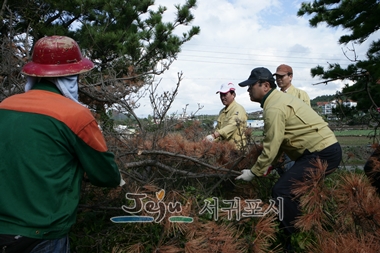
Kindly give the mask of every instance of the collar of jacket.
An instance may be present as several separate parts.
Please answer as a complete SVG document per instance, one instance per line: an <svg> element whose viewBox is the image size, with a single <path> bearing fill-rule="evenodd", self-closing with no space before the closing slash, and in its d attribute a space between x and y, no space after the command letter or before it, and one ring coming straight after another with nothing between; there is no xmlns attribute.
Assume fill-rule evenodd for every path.
<svg viewBox="0 0 380 253"><path fill-rule="evenodd" d="M35 83L32 88L32 90L43 90L53 92L62 95L62 94L56 86L55 84L46 81L42 81L44 82Z"/></svg>
<svg viewBox="0 0 380 253"><path fill-rule="evenodd" d="M224 108L224 112L227 113L230 109L231 108L233 107L231 106L237 102L234 100L233 101L231 104Z"/></svg>
<svg viewBox="0 0 380 253"><path fill-rule="evenodd" d="M265 101L269 95L273 92L274 89L275 91L275 88L272 88L263 98L261 102L260 107L263 108Z"/></svg>

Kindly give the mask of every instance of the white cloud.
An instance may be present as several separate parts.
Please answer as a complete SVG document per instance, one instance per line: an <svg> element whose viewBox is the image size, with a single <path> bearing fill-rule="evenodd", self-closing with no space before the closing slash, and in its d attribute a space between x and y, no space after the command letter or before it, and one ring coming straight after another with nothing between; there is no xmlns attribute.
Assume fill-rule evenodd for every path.
<svg viewBox="0 0 380 253"><path fill-rule="evenodd" d="M302 1L294 0L198 0L198 7L194 12L195 19L192 25L200 26L201 30L200 34L184 45L178 59L162 77L161 90L172 90L177 82L177 72L183 72L184 76L176 99L169 113L182 113L183 108L189 103L187 113L196 112L199 103L205 107L197 114L217 114L223 106L215 92L223 82L232 82L236 85L240 82L246 80L253 68L263 66L274 72L278 65L284 63L292 66L294 71L293 84L297 87L305 90L312 99L318 96L334 94L344 86L342 82L333 82L328 84L312 85L321 81L317 78L311 78L310 69L319 65L327 67L329 63L340 63L343 67L351 63L344 55L341 49L348 51L345 47L338 44L339 37L348 32L341 29L327 27L323 23L316 28L309 27L308 17L297 17L297 12ZM247 112L255 111L261 109L258 103L251 102L245 88L238 87L236 100L246 108ZM175 11L173 0L156 0L156 5L162 5L168 7L167 15L165 20L172 21ZM146 116L152 113L148 99L140 102L146 105L137 110L137 116ZM355 46L359 57L363 58L368 46L367 42L360 46ZM174 4L184 4L186 0L177 0ZM369 42L374 37L379 38L379 33L369 37Z"/></svg>

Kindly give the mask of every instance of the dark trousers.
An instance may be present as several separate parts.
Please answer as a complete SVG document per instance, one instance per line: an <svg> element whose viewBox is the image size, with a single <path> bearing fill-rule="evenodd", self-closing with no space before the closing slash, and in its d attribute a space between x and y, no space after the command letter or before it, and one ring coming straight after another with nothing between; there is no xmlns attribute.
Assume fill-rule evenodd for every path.
<svg viewBox="0 0 380 253"><path fill-rule="evenodd" d="M294 224L296 217L301 215L301 211L299 207L299 199L294 199L294 195L291 193L294 181L303 181L308 169L316 167L309 163L318 158L323 161L327 161L328 165L326 170L326 174L336 169L340 164L342 157L342 151L339 143L335 143L319 152L310 153L307 149L302 156L298 158L290 169L281 175L279 179L275 184L272 190L272 196L275 200L279 197L283 197L283 219L281 222L281 226L284 230L286 234L291 234L295 231Z"/></svg>
<svg viewBox="0 0 380 253"><path fill-rule="evenodd" d="M0 252L3 253L70 253L70 247L69 238L67 234L64 238L46 240L42 239L35 239L26 237L11 235L0 234Z"/></svg>
<svg viewBox="0 0 380 253"><path fill-rule="evenodd" d="M42 239L36 239L25 237L12 235L0 234L0 252L5 253L28 253L37 245L43 241Z"/></svg>

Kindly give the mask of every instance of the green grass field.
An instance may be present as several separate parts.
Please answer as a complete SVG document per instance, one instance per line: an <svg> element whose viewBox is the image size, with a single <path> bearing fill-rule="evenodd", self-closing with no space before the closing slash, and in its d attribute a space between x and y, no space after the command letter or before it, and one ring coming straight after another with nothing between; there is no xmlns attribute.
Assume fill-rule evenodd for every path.
<svg viewBox="0 0 380 253"><path fill-rule="evenodd" d="M337 136L337 138L339 142L342 146L364 146L373 144L373 138L370 138L366 136Z"/></svg>
<svg viewBox="0 0 380 253"><path fill-rule="evenodd" d="M334 131L335 135L339 137L340 136L372 136L376 133L375 132L374 130L342 130L340 131Z"/></svg>
<svg viewBox="0 0 380 253"><path fill-rule="evenodd" d="M378 138L374 138L375 132L374 130L345 130L341 131L334 131L334 133L342 146L363 146L370 145L374 143L378 142Z"/></svg>
<svg viewBox="0 0 380 253"><path fill-rule="evenodd" d="M364 166L368 158L374 150L371 145L375 143L379 143L379 138L374 138L375 131L371 130L345 130L343 131L334 131L337 138L342 147L342 151L343 155L342 159L344 165L349 166ZM262 130L253 130L252 134L255 141L260 142L262 139Z"/></svg>
<svg viewBox="0 0 380 253"><path fill-rule="evenodd" d="M378 140L373 138L375 133L374 130L345 130L341 131L334 131L335 134L341 145L348 145L357 146L370 145L374 143L374 142L378 142ZM253 130L252 134L256 140L257 140L261 139L263 132L262 130Z"/></svg>
<svg viewBox="0 0 380 253"><path fill-rule="evenodd" d="M347 166L364 166L367 160L374 150L371 145L379 141L373 138L373 132L369 133L364 131L360 132L356 136L352 134L340 133L336 133L337 138L342 147L342 151L343 157L342 156L343 163Z"/></svg>

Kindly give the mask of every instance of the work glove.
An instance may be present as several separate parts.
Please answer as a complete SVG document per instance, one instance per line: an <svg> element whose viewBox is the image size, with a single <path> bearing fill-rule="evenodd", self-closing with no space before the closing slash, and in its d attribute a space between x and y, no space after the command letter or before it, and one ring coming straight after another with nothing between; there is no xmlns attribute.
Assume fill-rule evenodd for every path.
<svg viewBox="0 0 380 253"><path fill-rule="evenodd" d="M214 137L211 135L207 135L205 138L205 140L210 141L208 142L213 142L214 141Z"/></svg>
<svg viewBox="0 0 380 253"><path fill-rule="evenodd" d="M245 169L241 171L242 173L243 174L235 178L235 180L241 179L245 181L251 181L254 177L255 176L250 169Z"/></svg>
<svg viewBox="0 0 380 253"><path fill-rule="evenodd" d="M120 172L120 181L119 185L120 187L126 184L127 183L123 180L122 175Z"/></svg>

